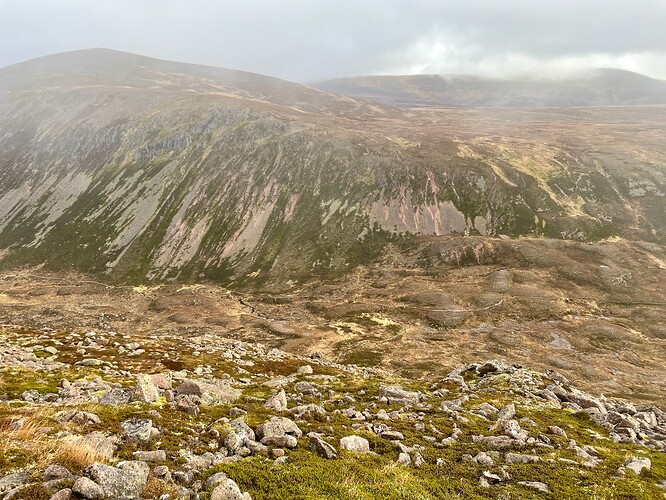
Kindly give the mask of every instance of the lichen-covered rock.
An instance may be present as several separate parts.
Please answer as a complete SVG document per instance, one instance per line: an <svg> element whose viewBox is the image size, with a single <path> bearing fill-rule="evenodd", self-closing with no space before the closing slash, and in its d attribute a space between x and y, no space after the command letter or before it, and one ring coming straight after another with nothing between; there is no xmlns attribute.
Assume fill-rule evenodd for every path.
<svg viewBox="0 0 666 500"><path fill-rule="evenodd" d="M281 389L266 400L264 406L268 409L279 412L285 411L287 408L287 400L285 390Z"/></svg>
<svg viewBox="0 0 666 500"><path fill-rule="evenodd" d="M309 439L309 448L320 456L327 459L333 459L337 458L337 452L333 446L329 443L322 439L321 435L311 432L307 435Z"/></svg>
<svg viewBox="0 0 666 500"><path fill-rule="evenodd" d="M260 425L255 431L257 437L261 440L267 437L290 435L297 437L302 436L302 432L295 422L287 418L273 416L267 421Z"/></svg>
<svg viewBox="0 0 666 500"><path fill-rule="evenodd" d="M379 391L379 397L387 399L389 404L415 404L419 402L419 393L405 390L401 387L380 384Z"/></svg>
<svg viewBox="0 0 666 500"><path fill-rule="evenodd" d="M351 436L346 436L340 439L340 448L345 450L354 452L359 453L370 453L369 441L362 437L354 435L349 435Z"/></svg>
<svg viewBox="0 0 666 500"><path fill-rule="evenodd" d="M0 494L5 493L17 487L27 483L30 481L30 477L28 473L24 471L17 472L6 475L0 479Z"/></svg>
<svg viewBox="0 0 666 500"><path fill-rule="evenodd" d="M139 440L140 441L149 441L158 430L153 427L153 423L151 419L129 419L121 422L120 426L122 427L124 435L130 438Z"/></svg>
<svg viewBox="0 0 666 500"><path fill-rule="evenodd" d="M72 492L80 496L85 499L92 500L104 499L107 495L103 488L98 484L92 480L86 477L79 477L74 483L72 487Z"/></svg>
<svg viewBox="0 0 666 500"><path fill-rule="evenodd" d="M220 482L211 493L210 500L246 500L247 496L244 496L237 484L231 479L227 478L220 481Z"/></svg>
<svg viewBox="0 0 666 500"><path fill-rule="evenodd" d="M159 390L153 379L150 375L142 374L138 374L136 377L136 382L132 396L134 400L146 403L156 402L160 396Z"/></svg>
<svg viewBox="0 0 666 500"><path fill-rule="evenodd" d="M198 396L200 405L209 406L231 403L237 400L242 395L241 391L232 387L228 382L217 379L209 380L193 379L185 379L182 384L176 388L176 392L181 395L187 395Z"/></svg>
<svg viewBox="0 0 666 500"><path fill-rule="evenodd" d="M120 463L115 467L99 463L94 463L84 469L84 476L90 479L100 486L105 496L119 500L129 500L138 498L146 483L150 469L146 463L141 461L128 461Z"/></svg>
<svg viewBox="0 0 666 500"><path fill-rule="evenodd" d="M649 458L639 457L629 457L625 462L624 467L632 471L637 474L640 474L643 469L650 471L651 467L651 461Z"/></svg>

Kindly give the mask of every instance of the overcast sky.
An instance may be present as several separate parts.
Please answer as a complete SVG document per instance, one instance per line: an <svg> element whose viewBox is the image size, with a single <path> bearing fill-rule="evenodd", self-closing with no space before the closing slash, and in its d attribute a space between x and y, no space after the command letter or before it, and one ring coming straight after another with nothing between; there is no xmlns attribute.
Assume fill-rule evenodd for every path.
<svg viewBox="0 0 666 500"><path fill-rule="evenodd" d="M0 0L0 67L42 55L85 48L104 47L167 59L239 69L305 82L346 75L398 73L467 73L511 77L531 75L558 76L582 68L619 67L666 79L666 0L266 0Z"/></svg>

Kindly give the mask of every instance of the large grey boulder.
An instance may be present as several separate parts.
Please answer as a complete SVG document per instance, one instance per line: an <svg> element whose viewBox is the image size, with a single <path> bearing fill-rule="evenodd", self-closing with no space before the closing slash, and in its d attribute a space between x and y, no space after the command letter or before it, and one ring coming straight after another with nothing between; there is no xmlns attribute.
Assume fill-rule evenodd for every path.
<svg viewBox="0 0 666 500"><path fill-rule="evenodd" d="M79 477L74 483L72 487L72 492L81 497L91 500L104 499L105 497L105 492L101 486L87 477Z"/></svg>
<svg viewBox="0 0 666 500"><path fill-rule="evenodd" d="M263 438L289 435L297 437L302 436L302 432L295 422L287 418L273 416L267 421L260 425L255 431L257 437L263 442Z"/></svg>
<svg viewBox="0 0 666 500"><path fill-rule="evenodd" d="M362 437L354 435L349 435L351 436L346 436L340 439L340 448L350 451L358 453L368 453L370 452L368 440Z"/></svg>
<svg viewBox="0 0 666 500"><path fill-rule="evenodd" d="M237 400L241 396L242 392L232 387L228 382L217 379L206 381L198 379L185 379L181 385L176 388L176 393L180 395L191 395L199 397L199 404L206 406L212 406L222 404L231 403Z"/></svg>
<svg viewBox="0 0 666 500"><path fill-rule="evenodd" d="M333 459L337 458L337 453L334 447L329 443L323 440L319 434L311 432L307 435L309 439L309 448L320 456L327 459Z"/></svg>
<svg viewBox="0 0 666 500"><path fill-rule="evenodd" d="M5 493L17 487L27 483L30 481L30 477L28 473L23 471L13 473L0 478L0 494Z"/></svg>
<svg viewBox="0 0 666 500"><path fill-rule="evenodd" d="M136 378L136 382L132 396L133 400L148 403L156 402L160 397L159 390L152 377L146 374L139 374Z"/></svg>
<svg viewBox="0 0 666 500"><path fill-rule="evenodd" d="M624 467L631 470L636 474L640 474L643 469L650 470L651 468L651 461L649 458L639 457L629 457L625 462Z"/></svg>
<svg viewBox="0 0 666 500"><path fill-rule="evenodd" d="M285 390L281 389L266 400L264 406L268 409L279 412L285 411L287 408L287 400Z"/></svg>
<svg viewBox="0 0 666 500"><path fill-rule="evenodd" d="M130 438L139 440L140 441L149 441L153 435L157 433L157 429L153 427L151 419L130 419L124 421L120 424L123 430L123 434Z"/></svg>
<svg viewBox="0 0 666 500"><path fill-rule="evenodd" d="M237 484L231 478L226 478L219 483L212 492L210 498L212 500L246 500L247 496L244 496Z"/></svg>
<svg viewBox="0 0 666 500"><path fill-rule="evenodd" d="M382 384L379 388L379 397L387 399L389 404L415 404L419 402L419 393L417 392L407 391L398 386L391 386Z"/></svg>
<svg viewBox="0 0 666 500"><path fill-rule="evenodd" d="M127 461L120 463L115 467L99 463L94 463L84 469L83 474L88 478L101 487L105 496L111 498L118 500L130 500L138 498L146 483L150 469L146 463L141 461Z"/></svg>

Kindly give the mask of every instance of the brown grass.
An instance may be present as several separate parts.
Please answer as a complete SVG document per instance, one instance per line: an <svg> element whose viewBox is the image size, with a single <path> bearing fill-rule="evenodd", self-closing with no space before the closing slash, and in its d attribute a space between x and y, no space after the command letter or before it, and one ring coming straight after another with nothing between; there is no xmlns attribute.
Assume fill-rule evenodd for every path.
<svg viewBox="0 0 666 500"><path fill-rule="evenodd" d="M5 417L0 420L0 434L3 438L0 442L0 457L4 465L26 466L30 469L40 470L51 464L59 464L67 467L73 472L79 471L95 461L105 461L95 450L88 446L80 444L73 440L57 439L49 437L48 433L51 428L48 419L48 415L44 412L39 411L32 415L20 417Z"/></svg>

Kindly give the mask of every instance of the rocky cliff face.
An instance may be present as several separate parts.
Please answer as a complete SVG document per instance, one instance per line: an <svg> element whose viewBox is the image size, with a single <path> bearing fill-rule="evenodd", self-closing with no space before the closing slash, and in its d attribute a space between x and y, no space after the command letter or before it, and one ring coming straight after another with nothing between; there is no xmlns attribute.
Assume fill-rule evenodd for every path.
<svg viewBox="0 0 666 500"><path fill-rule="evenodd" d="M0 69L0 266L45 264L54 268L70 267L107 276L118 281L149 281L210 279L233 285L270 279L282 283L309 275L339 274L376 257L388 242L407 245L417 235L471 234L493 236L545 236L586 241L616 236L659 241L664 235L664 110L658 107L633 116L628 126L618 114L590 110L571 113L511 114L471 110L406 112L257 75L161 61L101 49L52 56Z"/></svg>

